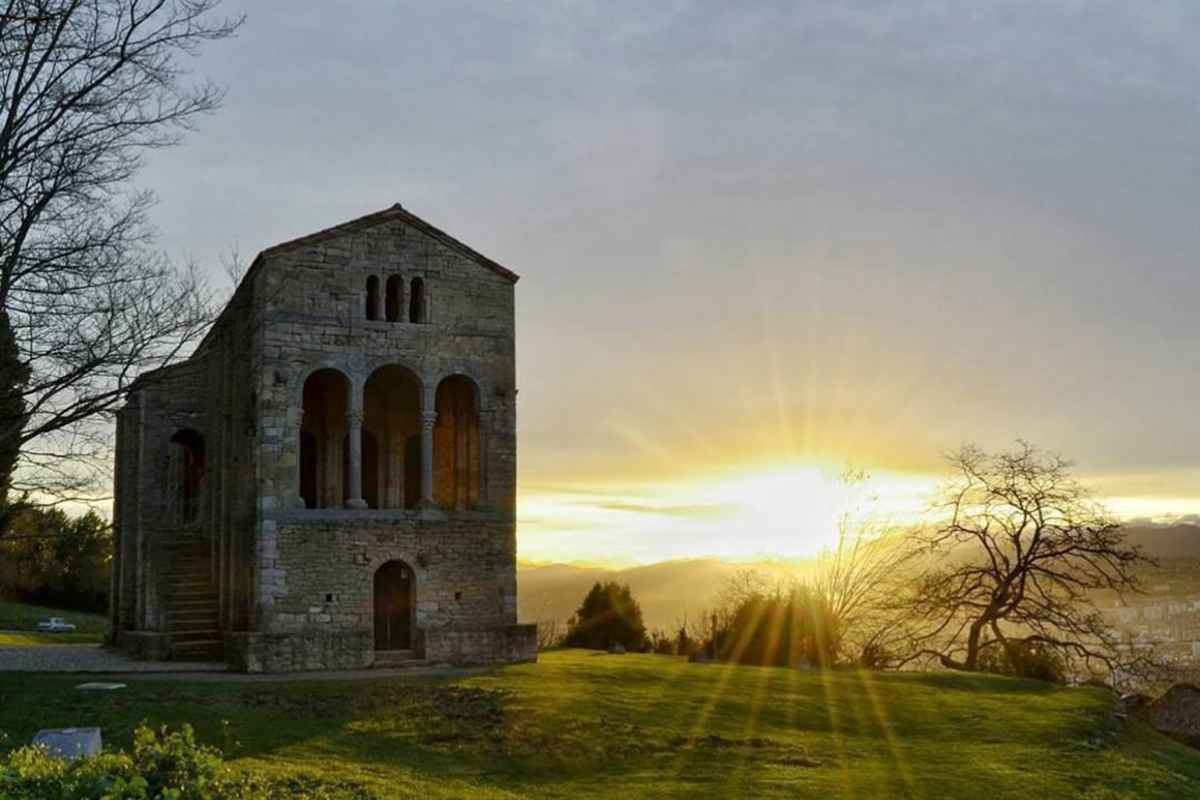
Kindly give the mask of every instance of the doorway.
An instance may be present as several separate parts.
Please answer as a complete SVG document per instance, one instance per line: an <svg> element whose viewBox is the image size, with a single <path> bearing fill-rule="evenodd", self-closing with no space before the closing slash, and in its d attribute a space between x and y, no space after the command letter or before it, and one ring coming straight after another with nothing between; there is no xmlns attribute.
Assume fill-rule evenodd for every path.
<svg viewBox="0 0 1200 800"><path fill-rule="evenodd" d="M412 649L413 585L413 572L407 564L401 561L389 561L381 566L374 575L374 591L375 649L379 651Z"/></svg>

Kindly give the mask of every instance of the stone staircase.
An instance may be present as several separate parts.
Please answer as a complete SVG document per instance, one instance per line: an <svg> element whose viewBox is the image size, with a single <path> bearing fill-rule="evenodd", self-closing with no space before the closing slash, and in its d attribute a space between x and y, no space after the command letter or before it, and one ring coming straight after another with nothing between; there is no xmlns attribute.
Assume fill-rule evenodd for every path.
<svg viewBox="0 0 1200 800"><path fill-rule="evenodd" d="M166 573L168 584L165 607L167 631L170 635L170 659L177 661L218 661L223 659L223 646L219 620L219 604L217 590L212 574L212 559L211 540L201 537L179 536L171 544L169 563Z"/></svg>

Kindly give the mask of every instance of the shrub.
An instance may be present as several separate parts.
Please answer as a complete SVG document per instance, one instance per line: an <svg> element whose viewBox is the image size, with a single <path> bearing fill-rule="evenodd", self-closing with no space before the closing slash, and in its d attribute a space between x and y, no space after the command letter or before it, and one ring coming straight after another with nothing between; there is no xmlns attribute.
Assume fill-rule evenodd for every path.
<svg viewBox="0 0 1200 800"><path fill-rule="evenodd" d="M327 800L371 800L377 795L357 783L333 782L302 776L262 778L227 765L217 750L197 744L190 725L177 732L157 732L144 725L135 730L133 749L129 752L112 752L68 761L50 757L43 748L24 747L0 758L0 798L7 800L182 800L270 800L299 797Z"/></svg>
<svg viewBox="0 0 1200 800"><path fill-rule="evenodd" d="M981 651L978 663L980 671L1009 676L1043 681L1060 684L1067 683L1066 666L1062 657L1057 651L1038 642L1010 641L1005 645L987 647Z"/></svg>
<svg viewBox="0 0 1200 800"><path fill-rule="evenodd" d="M709 635L702 648L712 658L736 663L769 666L794 666L804 660L815 666L829 666L834 663L840 648L840 627L824 596L806 585L798 583L767 585L758 581L742 579L728 586L724 603L712 617Z"/></svg>
<svg viewBox="0 0 1200 800"><path fill-rule="evenodd" d="M628 585L621 586L614 582L602 584L597 582L588 593L571 621L563 643L567 647L576 647L605 650L617 643L629 651L642 651L648 647L646 631L640 606L632 596Z"/></svg>

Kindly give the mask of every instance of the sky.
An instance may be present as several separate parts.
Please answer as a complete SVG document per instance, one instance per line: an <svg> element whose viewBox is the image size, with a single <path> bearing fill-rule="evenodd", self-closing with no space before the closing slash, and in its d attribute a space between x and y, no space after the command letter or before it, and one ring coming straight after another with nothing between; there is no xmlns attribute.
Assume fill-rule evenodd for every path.
<svg viewBox="0 0 1200 800"><path fill-rule="evenodd" d="M193 256L221 282L220 258L235 250L247 262L262 248L398 203L522 275L517 291L520 553L523 559L625 563L705 555L738 558L808 553L828 536L834 472L846 462L864 465L895 512L912 513L962 442L1000 449L1018 436L1077 460L1077 472L1124 516L1163 518L1200 512L1199 269L1200 7L1192 2L780 2L576 0L226 1L224 10L248 15L236 38L209 46L191 67L227 88L226 103L178 148L152 154L140 183L156 192L159 244L175 257Z"/></svg>

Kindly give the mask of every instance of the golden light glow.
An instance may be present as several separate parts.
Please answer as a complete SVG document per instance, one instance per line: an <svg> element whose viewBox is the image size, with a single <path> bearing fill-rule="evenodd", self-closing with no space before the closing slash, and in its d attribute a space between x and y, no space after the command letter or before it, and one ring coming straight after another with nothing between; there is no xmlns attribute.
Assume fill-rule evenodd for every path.
<svg viewBox="0 0 1200 800"><path fill-rule="evenodd" d="M810 558L836 543L839 518L851 503L862 502L862 492L848 492L840 477L841 467L832 464L790 463L751 469L716 471L673 481L601 482L523 487L519 504L521 558L525 560L583 562L609 566L650 563L674 558L715 557L733 561ZM934 484L929 477L899 473L874 473L870 486L881 514L902 524L920 512Z"/></svg>

